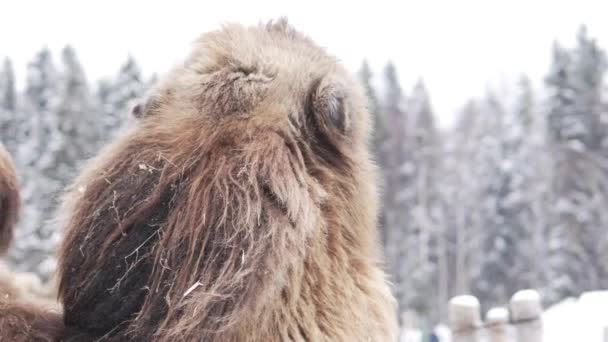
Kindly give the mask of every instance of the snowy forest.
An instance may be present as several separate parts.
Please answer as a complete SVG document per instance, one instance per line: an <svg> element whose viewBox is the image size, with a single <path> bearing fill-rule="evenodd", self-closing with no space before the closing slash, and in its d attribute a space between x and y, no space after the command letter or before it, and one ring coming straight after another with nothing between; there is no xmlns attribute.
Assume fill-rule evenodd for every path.
<svg viewBox="0 0 608 342"><path fill-rule="evenodd" d="M563 46L556 42L548 55L546 76L537 84L522 74L518 82L464 99L456 124L448 130L437 127L430 92L421 79L410 91L401 87L397 74L398 63L389 62L382 70L372 71L365 61L357 73L368 92L375 128L371 145L381 173L382 205L379 221L380 233L389 272L402 317L418 317L418 325L429 326L446 320L447 301L454 295L469 293L476 295L486 308L506 303L512 294L521 288L537 288L547 304L591 290L608 288L608 87L604 79L607 64L605 52L582 26L574 46ZM43 48L29 63L22 87L18 87L10 58L6 58L0 69L0 140L14 157L20 174L25 205L9 260L17 270L36 272L44 279L51 279L55 266L55 252L62 233L52 219L62 190L78 172L79 166L129 125L132 102L154 83L154 76L143 75L135 59L130 56L113 77L93 82L87 78L74 48L67 46L58 57Z"/></svg>

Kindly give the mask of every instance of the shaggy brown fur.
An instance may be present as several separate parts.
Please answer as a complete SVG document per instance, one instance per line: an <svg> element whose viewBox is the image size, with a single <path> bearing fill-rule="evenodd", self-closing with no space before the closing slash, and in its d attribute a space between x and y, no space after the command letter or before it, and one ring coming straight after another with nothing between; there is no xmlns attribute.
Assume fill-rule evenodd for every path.
<svg viewBox="0 0 608 342"><path fill-rule="evenodd" d="M102 153L77 180L64 208L67 233L60 256L60 295L64 305L65 340L144 341L393 341L396 333L394 303L381 269L375 225L377 204L374 169L369 158L367 144L369 118L360 87L336 61L307 38L281 21L257 27L234 25L203 35L184 64L174 69L133 113L140 118L136 129Z"/></svg>
<svg viewBox="0 0 608 342"><path fill-rule="evenodd" d="M6 264L0 261L0 341L55 341L62 331L61 315L50 310L58 308L58 303L52 298L50 289L44 286L36 275L29 273L17 273L10 270ZM8 154L0 143L0 255L6 252L13 237L13 228L17 221L20 204L20 200L18 184L14 166Z"/></svg>
<svg viewBox="0 0 608 342"><path fill-rule="evenodd" d="M7 250L13 238L13 228L16 223L19 211L20 204L19 189L15 169L8 153L0 143L0 255L4 254Z"/></svg>
<svg viewBox="0 0 608 342"><path fill-rule="evenodd" d="M63 334L64 330L61 320L61 315L59 312L50 310L45 311L34 305L22 302L6 301L0 300L0 341L13 342L45 342L60 341Z"/></svg>
<svg viewBox="0 0 608 342"><path fill-rule="evenodd" d="M37 275L29 272L17 272L10 270L6 264L0 261L0 301L25 301L49 308L59 308L56 298L57 289L53 286L53 282L43 283Z"/></svg>

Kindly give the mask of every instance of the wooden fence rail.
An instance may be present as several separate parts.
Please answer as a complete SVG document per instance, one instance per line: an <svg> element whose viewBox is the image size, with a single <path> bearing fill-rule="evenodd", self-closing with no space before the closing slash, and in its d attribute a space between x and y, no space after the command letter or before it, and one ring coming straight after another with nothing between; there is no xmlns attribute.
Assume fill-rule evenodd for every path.
<svg viewBox="0 0 608 342"><path fill-rule="evenodd" d="M540 296L536 290L522 290L513 295L509 304L509 309L502 307L494 308L488 311L483 323L481 319L479 299L469 295L458 296L451 299L449 305L449 323L452 333L452 342L543 342L542 335L542 322L541 318L542 310Z"/></svg>

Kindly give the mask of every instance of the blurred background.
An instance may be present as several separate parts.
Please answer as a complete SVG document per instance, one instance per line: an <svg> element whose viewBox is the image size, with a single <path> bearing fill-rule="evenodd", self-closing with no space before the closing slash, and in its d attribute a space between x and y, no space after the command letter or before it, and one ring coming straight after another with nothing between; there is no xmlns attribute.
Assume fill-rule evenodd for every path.
<svg viewBox="0 0 608 342"><path fill-rule="evenodd" d="M344 62L367 88L376 131L371 143L382 177L381 237L402 325L427 330L447 320L447 303L452 296L468 293L477 296L483 309L506 304L513 293L522 288L539 289L545 308L585 292L608 289L608 89L606 79L608 36L608 6L598 1L367 1L355 2L223 1L215 4L192 1L75 1L59 0L2 3L0 41L0 140L14 157L21 177L25 206L9 261L13 267L49 278L56 267L55 251L62 232L51 222L59 193L78 172L81 163L128 127L130 106L162 73L183 58L198 35L231 20L253 25L282 15Z"/></svg>

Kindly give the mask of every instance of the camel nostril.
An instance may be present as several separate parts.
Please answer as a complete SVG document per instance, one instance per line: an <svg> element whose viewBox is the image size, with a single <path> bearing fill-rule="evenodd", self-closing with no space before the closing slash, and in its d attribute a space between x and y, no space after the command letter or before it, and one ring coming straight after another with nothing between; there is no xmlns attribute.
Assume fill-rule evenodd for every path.
<svg viewBox="0 0 608 342"><path fill-rule="evenodd" d="M236 68L235 72L244 74L246 76L257 72L256 68L255 67L239 66L240 67Z"/></svg>

